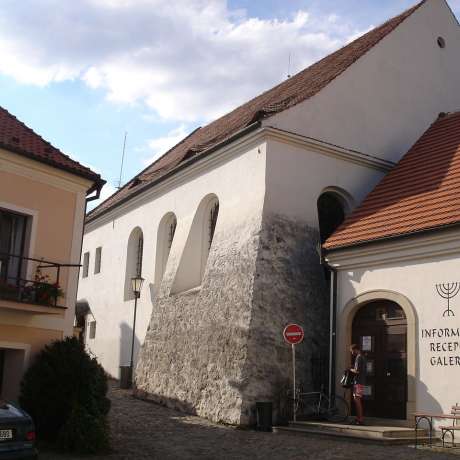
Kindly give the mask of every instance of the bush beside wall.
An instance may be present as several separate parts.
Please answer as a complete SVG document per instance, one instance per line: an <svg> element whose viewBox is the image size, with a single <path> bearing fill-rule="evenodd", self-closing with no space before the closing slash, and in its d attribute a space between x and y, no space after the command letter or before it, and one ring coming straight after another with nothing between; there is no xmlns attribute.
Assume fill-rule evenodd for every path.
<svg viewBox="0 0 460 460"><path fill-rule="evenodd" d="M110 401L107 397L108 386L106 374L96 359L88 354L81 343L75 338L68 338L61 341L56 341L44 348L24 375L21 385L20 404L34 419L39 439L54 443L64 450L85 453L93 453L109 449L109 434L107 415L110 409Z"/></svg>

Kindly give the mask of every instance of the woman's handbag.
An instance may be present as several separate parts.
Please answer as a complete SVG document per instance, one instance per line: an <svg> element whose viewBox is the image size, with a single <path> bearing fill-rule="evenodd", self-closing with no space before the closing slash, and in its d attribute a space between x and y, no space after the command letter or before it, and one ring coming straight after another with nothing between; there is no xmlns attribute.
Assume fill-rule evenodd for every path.
<svg viewBox="0 0 460 460"><path fill-rule="evenodd" d="M344 388L350 388L353 386L354 382L354 374L349 370L345 370L340 381L341 386Z"/></svg>

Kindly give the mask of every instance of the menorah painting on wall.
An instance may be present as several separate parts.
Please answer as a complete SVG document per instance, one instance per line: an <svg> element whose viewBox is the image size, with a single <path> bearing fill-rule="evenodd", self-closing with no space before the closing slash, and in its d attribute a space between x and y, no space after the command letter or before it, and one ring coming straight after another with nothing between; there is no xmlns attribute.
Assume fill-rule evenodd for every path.
<svg viewBox="0 0 460 460"><path fill-rule="evenodd" d="M454 312L450 307L450 300L458 294L460 290L460 283L456 282L451 283L446 283L436 284L436 289L439 296L447 300L447 309L443 313L443 317L448 316L455 316Z"/></svg>

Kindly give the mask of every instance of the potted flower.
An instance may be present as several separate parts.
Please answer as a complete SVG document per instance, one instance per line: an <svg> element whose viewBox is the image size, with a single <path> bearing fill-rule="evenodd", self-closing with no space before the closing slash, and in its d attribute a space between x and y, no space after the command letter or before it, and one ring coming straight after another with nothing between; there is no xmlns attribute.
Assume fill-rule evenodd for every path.
<svg viewBox="0 0 460 460"><path fill-rule="evenodd" d="M57 298L64 296L64 292L60 286L57 282L52 283L48 274L43 274L38 266L35 273L33 285L34 285L35 301L40 304L51 306L56 303Z"/></svg>

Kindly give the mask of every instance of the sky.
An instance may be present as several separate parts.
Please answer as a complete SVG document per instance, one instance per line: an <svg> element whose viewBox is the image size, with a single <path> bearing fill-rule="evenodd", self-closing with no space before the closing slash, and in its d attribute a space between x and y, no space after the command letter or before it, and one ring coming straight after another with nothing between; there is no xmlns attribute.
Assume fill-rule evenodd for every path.
<svg viewBox="0 0 460 460"><path fill-rule="evenodd" d="M124 183L197 127L205 124L304 68L365 32L413 5L413 0L105 0L0 0L0 104L57 147L78 161L100 173L107 182L102 195L103 199L115 191L119 181L122 149L125 132L127 136L122 183ZM449 0L452 10L460 18L460 0Z"/></svg>

